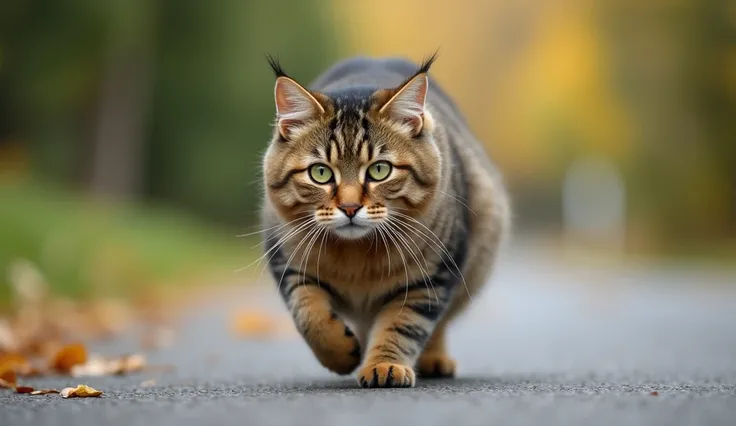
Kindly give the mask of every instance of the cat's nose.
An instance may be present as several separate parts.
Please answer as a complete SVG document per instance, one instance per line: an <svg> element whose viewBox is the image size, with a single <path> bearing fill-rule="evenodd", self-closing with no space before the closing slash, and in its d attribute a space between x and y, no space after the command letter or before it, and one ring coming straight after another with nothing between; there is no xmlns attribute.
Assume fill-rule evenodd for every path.
<svg viewBox="0 0 736 426"><path fill-rule="evenodd" d="M337 207L341 210L350 218L354 217L357 212L362 208L362 205L358 204L342 204Z"/></svg>

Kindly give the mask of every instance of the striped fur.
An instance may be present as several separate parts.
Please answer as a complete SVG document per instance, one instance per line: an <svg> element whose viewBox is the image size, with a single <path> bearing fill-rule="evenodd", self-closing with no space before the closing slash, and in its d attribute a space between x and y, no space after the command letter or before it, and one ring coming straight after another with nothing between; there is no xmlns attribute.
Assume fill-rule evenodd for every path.
<svg viewBox="0 0 736 426"><path fill-rule="evenodd" d="M454 376L455 363L446 350L446 327L489 280L495 259L509 227L510 206L501 178L455 105L428 75L434 57L418 67L402 59L351 58L334 65L303 92L313 104L302 111L292 110L308 104L291 86L287 94L277 92L277 123L282 109L288 117L300 117L285 133L278 124L264 159L264 203L262 215L269 268L302 336L320 362L334 373L349 374L357 369L356 378L362 387L414 387L416 370L421 377ZM372 181L369 167L381 160L392 164L388 178ZM314 164L323 164L332 171L331 182L319 183L309 172ZM278 86L285 78L298 85L273 61Z"/></svg>

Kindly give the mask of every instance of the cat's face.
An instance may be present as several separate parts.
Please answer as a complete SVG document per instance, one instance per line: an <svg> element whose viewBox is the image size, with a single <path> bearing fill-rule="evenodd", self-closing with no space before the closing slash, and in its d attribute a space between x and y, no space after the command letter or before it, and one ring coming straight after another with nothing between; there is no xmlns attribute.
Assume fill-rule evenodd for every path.
<svg viewBox="0 0 736 426"><path fill-rule="evenodd" d="M440 155L432 136L433 121L424 107L428 81L425 74L419 74L398 88L377 90L357 89L330 94L308 92L289 77L279 77L276 84L277 128L264 160L265 184L267 195L284 222L291 222L296 227L309 223L323 227L342 239L359 239L370 235L380 227L401 226L390 221L389 217L417 217L423 214L435 195L441 172Z"/></svg>

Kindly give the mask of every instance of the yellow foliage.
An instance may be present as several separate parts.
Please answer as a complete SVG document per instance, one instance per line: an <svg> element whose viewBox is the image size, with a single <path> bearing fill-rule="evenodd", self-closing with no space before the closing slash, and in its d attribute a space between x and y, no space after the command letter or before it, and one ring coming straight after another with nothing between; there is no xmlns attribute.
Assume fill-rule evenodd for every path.
<svg viewBox="0 0 736 426"><path fill-rule="evenodd" d="M554 169L559 147L555 132L561 127L574 140L574 152L590 151L616 158L625 157L630 136L629 118L619 103L607 72L610 65L602 41L596 33L594 20L589 8L579 2L543 2L519 16L518 4L512 1L467 2L462 4L437 0L405 1L376 0L369 2L334 1L334 10L348 38L348 52L380 56L401 55L418 60L441 46L440 59L432 70L436 78L457 101L476 132L511 177L536 176ZM519 32L510 36L497 28L507 28Z"/></svg>

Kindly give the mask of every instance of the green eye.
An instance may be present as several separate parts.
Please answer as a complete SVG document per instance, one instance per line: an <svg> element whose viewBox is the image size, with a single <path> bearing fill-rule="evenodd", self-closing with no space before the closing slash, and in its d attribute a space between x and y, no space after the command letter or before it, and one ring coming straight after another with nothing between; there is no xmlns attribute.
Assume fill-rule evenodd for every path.
<svg viewBox="0 0 736 426"><path fill-rule="evenodd" d="M321 184L325 184L331 181L333 177L333 173L330 168L323 164L316 164L311 166L309 172L312 179L317 183Z"/></svg>
<svg viewBox="0 0 736 426"><path fill-rule="evenodd" d="M368 169L368 174L370 178L375 181L381 181L387 178L391 171L391 164L385 161L379 161L372 164Z"/></svg>

